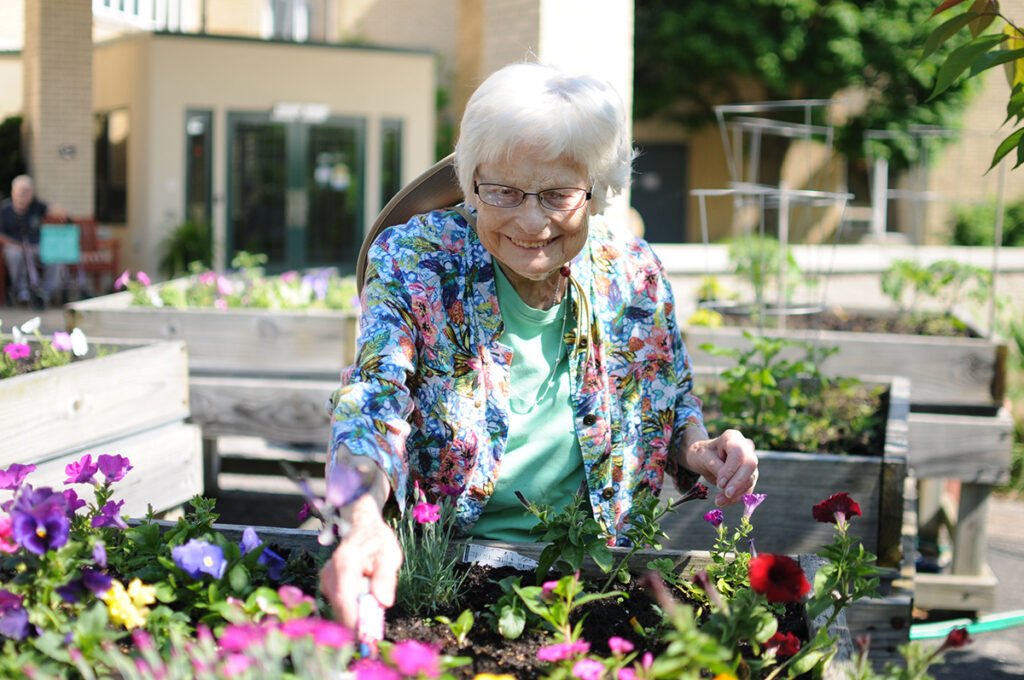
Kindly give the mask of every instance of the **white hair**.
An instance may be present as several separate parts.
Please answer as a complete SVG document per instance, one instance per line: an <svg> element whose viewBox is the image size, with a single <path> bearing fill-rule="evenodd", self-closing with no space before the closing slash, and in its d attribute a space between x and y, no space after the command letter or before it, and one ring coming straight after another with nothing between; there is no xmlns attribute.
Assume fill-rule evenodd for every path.
<svg viewBox="0 0 1024 680"><path fill-rule="evenodd" d="M594 187L592 207L596 213L603 210L609 196L620 192L629 185L633 152L622 99L610 83L588 75L569 75L553 67L535 63L519 63L506 66L489 76L475 91L465 109L455 150L455 166L459 182L465 196L473 196L474 173L481 164L500 162L508 158L517 147L529 145L550 160L568 157L584 169Z"/></svg>

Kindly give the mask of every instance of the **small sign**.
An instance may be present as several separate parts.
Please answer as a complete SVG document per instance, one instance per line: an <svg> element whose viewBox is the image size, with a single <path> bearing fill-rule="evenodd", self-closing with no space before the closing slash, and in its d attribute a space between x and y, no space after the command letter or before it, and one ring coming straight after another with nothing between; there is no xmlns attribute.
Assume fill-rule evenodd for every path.
<svg viewBox="0 0 1024 680"><path fill-rule="evenodd" d="M499 548L470 544L466 546L462 561L486 566L497 567L509 566L524 571L536 569L538 562L531 558L526 557L514 551Z"/></svg>
<svg viewBox="0 0 1024 680"><path fill-rule="evenodd" d="M79 226L74 224L43 224L41 228L39 251L40 261L45 264L73 264L80 262L80 233Z"/></svg>

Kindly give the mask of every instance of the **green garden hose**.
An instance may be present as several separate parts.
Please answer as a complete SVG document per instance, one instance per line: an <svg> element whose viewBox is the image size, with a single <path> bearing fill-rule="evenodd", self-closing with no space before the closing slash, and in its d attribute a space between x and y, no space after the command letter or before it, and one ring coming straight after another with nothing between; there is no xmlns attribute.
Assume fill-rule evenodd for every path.
<svg viewBox="0 0 1024 680"><path fill-rule="evenodd" d="M954 628L966 628L969 633L973 634L998 630L1024 625L1024 610L1015 610L1006 612L981 616L974 619L964 618L928 623L911 624L909 638L913 640L917 639L940 638L947 636Z"/></svg>

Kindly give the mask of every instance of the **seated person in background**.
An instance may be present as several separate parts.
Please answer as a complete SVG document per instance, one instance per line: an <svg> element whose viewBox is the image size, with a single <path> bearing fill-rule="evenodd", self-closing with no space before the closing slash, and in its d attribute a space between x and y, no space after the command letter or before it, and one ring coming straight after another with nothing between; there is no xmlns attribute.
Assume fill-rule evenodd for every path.
<svg viewBox="0 0 1024 680"><path fill-rule="evenodd" d="M32 179L27 175L19 175L12 180L10 198L0 203L0 241L3 245L3 257L11 282L11 297L16 304L45 306L49 304L60 285L61 264L43 264L39 257L39 245L41 237L41 223L46 216L64 217L60 208L51 208L35 198Z"/></svg>

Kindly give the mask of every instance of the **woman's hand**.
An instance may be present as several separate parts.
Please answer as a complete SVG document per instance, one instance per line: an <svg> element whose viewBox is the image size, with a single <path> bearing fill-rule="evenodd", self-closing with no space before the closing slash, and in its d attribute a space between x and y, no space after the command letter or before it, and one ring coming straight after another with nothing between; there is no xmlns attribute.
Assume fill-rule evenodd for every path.
<svg viewBox="0 0 1024 680"><path fill-rule="evenodd" d="M338 546L321 572L320 581L321 589L328 600L338 621L353 630L357 629L358 597L363 591L363 577L369 578L369 591L383 607L389 607L394 603L398 571L403 559L400 547L394 532L383 519L377 501L368 492L352 504L351 530Z"/></svg>
<svg viewBox="0 0 1024 680"><path fill-rule="evenodd" d="M705 438L688 441L685 446L683 460L686 467L704 477L707 482L718 487L721 491L715 498L716 505L721 506L729 505L741 499L743 495L753 491L758 477L758 461L752 441L735 430L726 430L720 436L710 439L701 433Z"/></svg>

